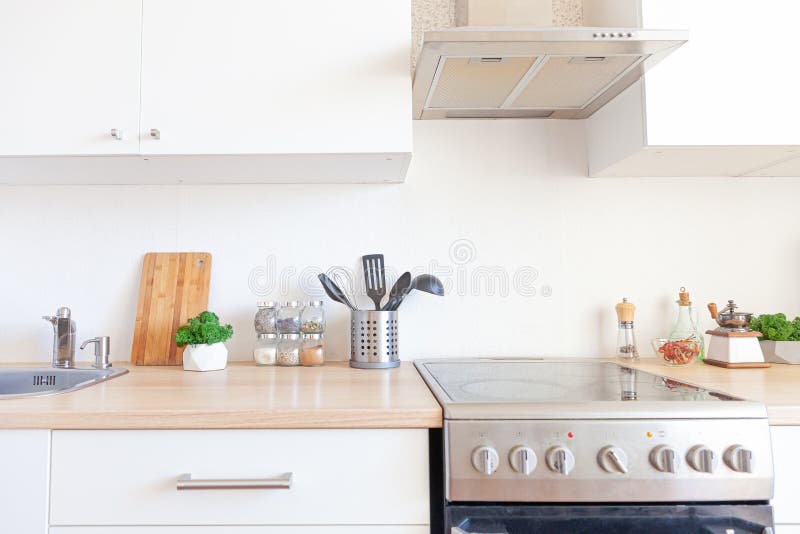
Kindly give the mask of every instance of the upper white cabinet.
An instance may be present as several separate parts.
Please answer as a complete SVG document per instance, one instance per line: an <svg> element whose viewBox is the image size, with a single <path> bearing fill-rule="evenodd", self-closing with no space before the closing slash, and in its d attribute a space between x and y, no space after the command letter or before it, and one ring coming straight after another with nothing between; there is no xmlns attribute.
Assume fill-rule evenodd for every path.
<svg viewBox="0 0 800 534"><path fill-rule="evenodd" d="M0 126L0 156L116 154L135 154L139 148L139 77L141 38L141 0L4 0L0 5ZM117 137L111 135L116 129Z"/></svg>
<svg viewBox="0 0 800 534"><path fill-rule="evenodd" d="M4 3L0 20L0 66L8 76L0 91L0 109L6 113L0 136L0 155L53 157L0 158L0 183L137 183L402 182L411 157L410 2L391 0L308 0L300 3L275 0L126 0L111 2L84 0L13 0ZM111 128L123 132L121 142L111 136ZM75 158L84 155L109 157Z"/></svg>
<svg viewBox="0 0 800 534"><path fill-rule="evenodd" d="M710 0L699 2L688 0L641 0L641 23L646 28L687 28L690 32L689 41L639 82L587 121L590 175L597 176L800 175L800 107L795 104L800 72L793 67L795 22L800 14L800 4L792 0L765 0L757 3Z"/></svg>
<svg viewBox="0 0 800 534"><path fill-rule="evenodd" d="M670 58L646 76L647 141L654 145L800 145L800 106L796 105L800 76L800 70L792 67L797 46L795 42L800 6L795 0L765 0L761 2L733 2L722 0L670 0L645 0L643 14L644 27L685 27L690 29L691 39Z"/></svg>
<svg viewBox="0 0 800 534"><path fill-rule="evenodd" d="M306 0L302 2L251 0L144 0L142 91L142 128L146 133L153 127L162 133L159 141L145 134L141 150L147 154L261 154L386 152L389 147L399 151L410 150L409 3L395 0Z"/></svg>

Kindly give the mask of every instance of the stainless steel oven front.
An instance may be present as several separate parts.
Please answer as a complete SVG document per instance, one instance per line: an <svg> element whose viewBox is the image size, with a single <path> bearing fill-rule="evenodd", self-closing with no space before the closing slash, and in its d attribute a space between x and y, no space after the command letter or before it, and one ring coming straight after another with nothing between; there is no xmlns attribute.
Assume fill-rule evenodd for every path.
<svg viewBox="0 0 800 534"><path fill-rule="evenodd" d="M767 419L742 419L732 425L730 419L590 420L445 420L443 449L444 495L444 531L449 534L650 533L769 534L773 528L771 505L773 468Z"/></svg>
<svg viewBox="0 0 800 534"><path fill-rule="evenodd" d="M765 405L611 362L566 360L459 359L417 361L417 367L444 410L444 425L432 457L439 460L439 468L432 467L431 480L439 482L432 509L440 515L433 531L449 534L473 534L670 533L768 534L774 527L769 503L773 493L773 469L769 426Z"/></svg>

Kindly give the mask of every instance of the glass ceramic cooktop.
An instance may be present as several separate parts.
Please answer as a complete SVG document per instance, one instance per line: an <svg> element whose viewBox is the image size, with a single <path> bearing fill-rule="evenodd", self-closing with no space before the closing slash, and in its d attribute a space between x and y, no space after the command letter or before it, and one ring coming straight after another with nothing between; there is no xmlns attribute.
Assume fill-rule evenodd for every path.
<svg viewBox="0 0 800 534"><path fill-rule="evenodd" d="M660 376L608 362L511 360L495 361L491 360L457 361L445 361L440 362L428 361L422 364L430 376L453 403L576 403L600 401L654 401L703 402L736 401L740 399Z"/></svg>

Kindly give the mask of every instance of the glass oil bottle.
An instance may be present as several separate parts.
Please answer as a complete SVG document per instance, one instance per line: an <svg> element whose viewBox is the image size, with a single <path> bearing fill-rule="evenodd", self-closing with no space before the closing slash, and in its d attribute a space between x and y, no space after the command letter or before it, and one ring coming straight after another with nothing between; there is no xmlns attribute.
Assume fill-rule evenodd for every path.
<svg viewBox="0 0 800 534"><path fill-rule="evenodd" d="M665 364L671 366L689 365L703 355L703 339L696 322L689 293L682 286L679 293L677 318L668 338L668 342L663 345L659 350Z"/></svg>

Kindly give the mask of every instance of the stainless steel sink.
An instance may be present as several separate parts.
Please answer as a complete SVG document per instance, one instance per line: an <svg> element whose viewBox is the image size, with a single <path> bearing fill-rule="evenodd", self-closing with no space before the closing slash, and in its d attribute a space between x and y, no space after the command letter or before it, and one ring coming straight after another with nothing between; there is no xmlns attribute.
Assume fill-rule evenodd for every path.
<svg viewBox="0 0 800 534"><path fill-rule="evenodd" d="M78 390L127 373L128 369L120 368L99 369L89 368L81 368L63 369L48 367L32 367L28 368L10 367L8 368L0 368L0 399L58 394Z"/></svg>

